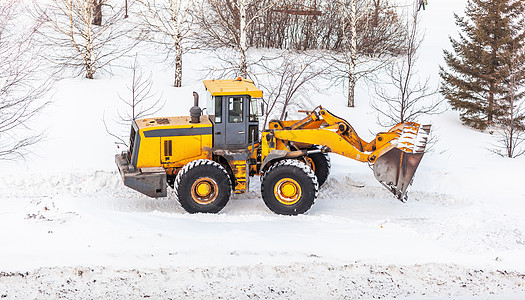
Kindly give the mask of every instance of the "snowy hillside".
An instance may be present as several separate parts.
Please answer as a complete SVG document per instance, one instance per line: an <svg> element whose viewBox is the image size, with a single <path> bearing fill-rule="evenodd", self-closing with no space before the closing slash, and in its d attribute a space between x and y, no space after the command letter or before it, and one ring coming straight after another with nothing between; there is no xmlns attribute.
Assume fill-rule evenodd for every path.
<svg viewBox="0 0 525 300"><path fill-rule="evenodd" d="M45 140L34 146L30 155L22 162L0 162L0 243L0 297L8 299L77 298L123 299L128 298L179 299L183 298L202 299L328 299L390 298L413 299L525 299L525 198L524 181L525 157L507 160L492 153L494 136L462 126L455 111L425 118L421 123L431 123L436 142L422 160L406 203L399 202L377 182L369 166L331 153L332 172L308 214L292 217L276 215L265 206L261 198L259 176L251 179L250 192L244 195L234 195L221 214L211 215L185 213L171 193L168 198L151 199L124 186L114 162L114 155L123 150L105 130L104 119L113 131L125 130L114 123L117 110L122 108L118 95L125 95L130 81L129 70L115 67L113 76L105 75L95 80L63 79L54 88L51 103L33 126L45 130ZM138 58L145 71L153 74L154 89L161 91L166 104L159 116L189 115L194 90L204 98L204 71L215 63L205 52L184 56L184 88L171 88L173 69L144 54ZM422 21L427 33L420 59L421 74L431 76L434 86L438 83L437 72L443 49L449 47L447 35L455 35L452 12L462 13L466 1L430 1ZM347 108L344 90L338 87L311 93L312 106L319 104L349 121L363 139L368 140L383 128L376 124L376 114L367 102L373 95L366 86L358 84L356 108Z"/></svg>

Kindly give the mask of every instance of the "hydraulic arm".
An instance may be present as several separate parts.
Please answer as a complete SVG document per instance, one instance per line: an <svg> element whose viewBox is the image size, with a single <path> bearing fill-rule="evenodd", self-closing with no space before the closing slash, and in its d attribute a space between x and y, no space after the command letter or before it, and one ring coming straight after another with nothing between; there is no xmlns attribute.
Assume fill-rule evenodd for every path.
<svg viewBox="0 0 525 300"><path fill-rule="evenodd" d="M284 143L299 143L319 145L324 146L323 151L336 153L362 162L368 162L373 169L375 177L399 199L404 202L407 198L406 191L412 179L424 152L430 131L430 125L421 126L413 122L399 123L386 132L378 133L373 141L367 142L360 138L352 126L345 120L336 116L320 106L318 106L303 119L298 121L274 121L269 124L276 139L280 140Z"/></svg>

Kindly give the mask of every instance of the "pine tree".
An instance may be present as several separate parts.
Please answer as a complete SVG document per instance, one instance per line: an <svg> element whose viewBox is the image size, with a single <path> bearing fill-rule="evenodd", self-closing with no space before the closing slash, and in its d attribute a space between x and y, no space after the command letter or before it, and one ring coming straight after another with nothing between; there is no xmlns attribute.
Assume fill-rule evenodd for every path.
<svg viewBox="0 0 525 300"><path fill-rule="evenodd" d="M523 45L525 40L524 28L522 23L524 4L521 0L468 0L465 17L455 16L456 24L461 30L459 40L449 38L454 52L444 51L444 58L449 70L440 66L440 75L442 79L442 85L441 92L449 102L454 110L460 110L460 118L464 124L482 130L495 123L506 115L509 109L509 90L504 83L509 81L510 74L508 66L510 58L515 57L512 53L513 45Z"/></svg>

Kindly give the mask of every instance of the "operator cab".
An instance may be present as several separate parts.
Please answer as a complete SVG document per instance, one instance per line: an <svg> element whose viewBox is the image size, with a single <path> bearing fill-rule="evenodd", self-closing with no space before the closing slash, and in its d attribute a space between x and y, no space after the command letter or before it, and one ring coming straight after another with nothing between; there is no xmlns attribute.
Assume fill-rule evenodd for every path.
<svg viewBox="0 0 525 300"><path fill-rule="evenodd" d="M252 80L242 79L240 77L235 80L211 80L203 81L209 93L207 100L207 114L214 125L213 136L213 147L216 149L226 149L230 150L241 149L247 149L248 145L259 143L259 125L257 100L262 97L262 91L256 88Z"/></svg>

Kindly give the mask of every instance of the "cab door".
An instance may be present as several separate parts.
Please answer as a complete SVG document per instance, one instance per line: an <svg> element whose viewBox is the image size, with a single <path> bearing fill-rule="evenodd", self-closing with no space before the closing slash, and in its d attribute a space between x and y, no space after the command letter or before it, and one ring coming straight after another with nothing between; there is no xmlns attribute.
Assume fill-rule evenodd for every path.
<svg viewBox="0 0 525 300"><path fill-rule="evenodd" d="M228 96L225 102L226 106L226 129L225 127L226 135L226 144L228 148L242 148L246 147L247 143L247 120L248 116L246 112L247 112L247 100L245 96Z"/></svg>
<svg viewBox="0 0 525 300"><path fill-rule="evenodd" d="M211 99L211 102L209 106L209 110L213 112L212 118L213 126L213 147L217 149L224 149L226 146L226 124L227 124L225 115L222 114L225 112L226 104L223 103L227 97L216 96Z"/></svg>

